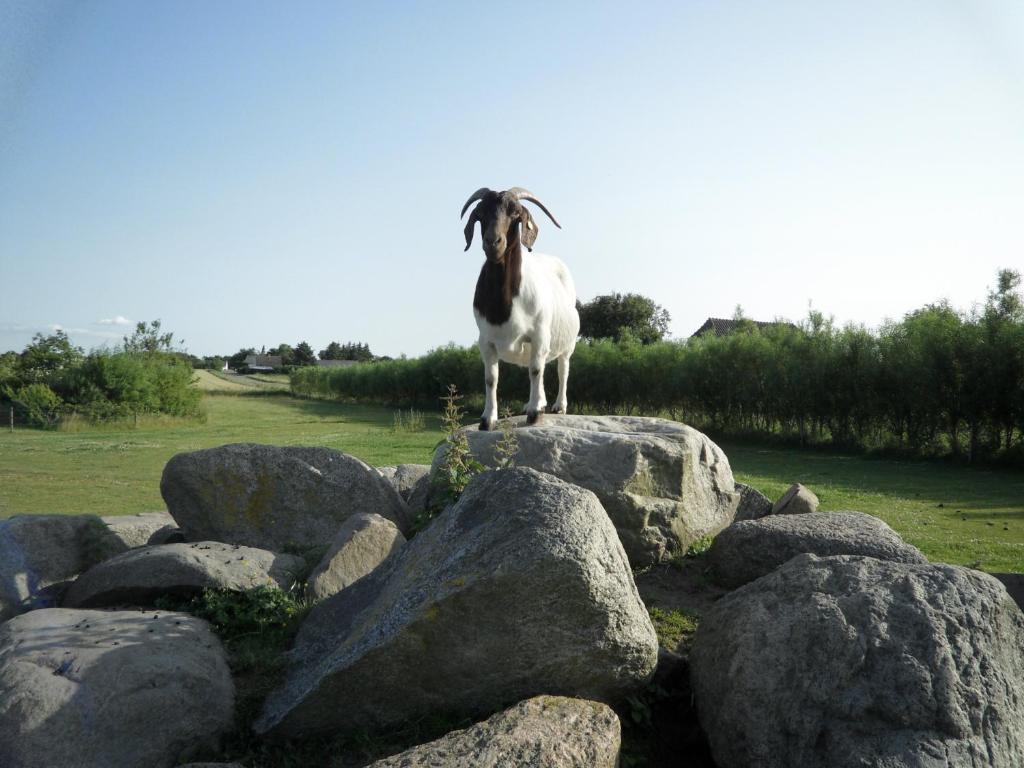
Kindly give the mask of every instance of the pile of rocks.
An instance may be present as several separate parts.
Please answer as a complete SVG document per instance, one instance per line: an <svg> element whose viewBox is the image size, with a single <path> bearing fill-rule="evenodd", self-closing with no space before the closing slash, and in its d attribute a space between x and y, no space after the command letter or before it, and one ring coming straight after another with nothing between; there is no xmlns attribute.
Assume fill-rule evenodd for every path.
<svg viewBox="0 0 1024 768"><path fill-rule="evenodd" d="M646 717L672 730L704 731L715 766L1018 765L1024 742L1024 617L998 581L966 569L931 564L880 520L857 512L821 512L811 490L795 485L775 503L733 479L727 458L711 440L687 426L657 419L558 416L517 432L516 466L475 476L458 501L413 536L412 524L431 502L432 479L442 462L376 469L331 449L235 445L174 456L160 485L169 512L123 517L31 515L0 522L0 766L172 766L213 753L232 731L249 726L266 745L351 733L383 734L439 714L471 725L373 764L381 766L617 766L623 727L610 705L684 699L687 724L650 712ZM286 657L279 685L266 696L254 721L240 724L226 652L206 621L154 607L167 597L180 600L211 590L289 589L315 600ZM717 583L706 591L702 619L687 658L662 649L634 578L634 569L675 571L659 563L714 535L700 572ZM483 464L495 466L501 432L466 432L470 449ZM673 754L663 764L712 765L695 754Z"/></svg>

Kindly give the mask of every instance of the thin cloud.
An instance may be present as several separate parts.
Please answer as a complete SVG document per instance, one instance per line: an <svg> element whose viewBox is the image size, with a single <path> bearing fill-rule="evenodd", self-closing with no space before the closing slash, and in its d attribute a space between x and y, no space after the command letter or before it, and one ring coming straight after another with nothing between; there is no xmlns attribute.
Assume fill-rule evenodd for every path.
<svg viewBox="0 0 1024 768"><path fill-rule="evenodd" d="M107 318L96 321L96 325L111 325L124 326L131 325L131 321L123 316L118 315L112 318Z"/></svg>

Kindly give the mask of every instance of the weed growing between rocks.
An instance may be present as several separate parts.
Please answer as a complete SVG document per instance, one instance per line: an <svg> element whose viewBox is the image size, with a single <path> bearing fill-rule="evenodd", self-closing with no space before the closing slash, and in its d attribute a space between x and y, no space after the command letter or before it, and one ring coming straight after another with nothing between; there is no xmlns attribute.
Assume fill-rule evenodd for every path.
<svg viewBox="0 0 1024 768"><path fill-rule="evenodd" d="M693 612L682 610L669 610L657 607L653 607L648 610L661 646L674 652L686 654L700 621L700 616Z"/></svg>
<svg viewBox="0 0 1024 768"><path fill-rule="evenodd" d="M462 397L454 385L449 385L447 395L443 398L444 406L441 425L446 436L437 444L446 446L441 465L432 478L431 502L415 519L412 526L412 535L428 526L431 521L447 507L456 502L471 479L486 468L472 456L466 436L462 430L464 411L461 404Z"/></svg>
<svg viewBox="0 0 1024 768"><path fill-rule="evenodd" d="M515 428L511 420L511 411L506 408L499 423L502 436L495 446L495 456L498 469L509 469L515 467L515 458L519 450L518 438L515 433Z"/></svg>

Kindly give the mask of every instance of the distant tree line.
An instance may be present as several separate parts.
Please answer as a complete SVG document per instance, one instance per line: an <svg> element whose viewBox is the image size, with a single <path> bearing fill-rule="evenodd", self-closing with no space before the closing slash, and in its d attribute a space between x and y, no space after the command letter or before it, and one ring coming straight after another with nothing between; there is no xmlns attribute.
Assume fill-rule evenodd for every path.
<svg viewBox="0 0 1024 768"><path fill-rule="evenodd" d="M575 411L667 415L713 431L778 436L800 441L866 449L891 448L918 455L951 455L972 460L1003 458L1024 464L1024 310L1019 272L1003 269L983 305L965 313L940 300L909 313L901 320L886 322L876 332L857 325L838 326L819 312L813 312L800 324L760 328L741 319L738 331L726 336L643 343L640 333L611 334L604 328L579 344L572 360L569 388L570 408ZM350 399L404 406L435 407L449 383L473 398L482 393L482 370L477 349L449 345L420 357L345 368L296 370L292 375L292 390L303 396ZM499 394L513 405L525 402L530 386L524 369L501 364ZM551 400L556 390L554 366L548 366L545 385Z"/></svg>
<svg viewBox="0 0 1024 768"><path fill-rule="evenodd" d="M280 370L287 372L294 368L315 365L318 360L343 360L370 361L376 359L367 343L359 342L347 342L343 345L334 340L317 354L308 342L303 340L293 346L286 343L282 343L269 349L264 346L259 351L252 347L239 349L235 354L220 356L216 355L203 357L189 356L193 368L218 370L223 368L226 361L231 370L244 371L246 367L245 361L249 356L261 355L281 357Z"/></svg>
<svg viewBox="0 0 1024 768"><path fill-rule="evenodd" d="M0 405L14 408L19 422L52 427L70 412L94 420L155 413L184 416L198 414L200 392L192 385L192 366L184 353L176 349L172 333L163 331L159 319L149 323L139 322L132 335L123 337L123 343L113 350L97 350L87 353L71 344L66 333L60 329L49 335L37 334L21 353L9 352L0 355Z"/></svg>

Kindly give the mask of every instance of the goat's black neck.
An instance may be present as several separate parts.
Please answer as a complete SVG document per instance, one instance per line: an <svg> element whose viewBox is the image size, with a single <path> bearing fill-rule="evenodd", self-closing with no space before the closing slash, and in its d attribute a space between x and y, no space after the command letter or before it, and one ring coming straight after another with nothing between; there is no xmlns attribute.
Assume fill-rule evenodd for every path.
<svg viewBox="0 0 1024 768"><path fill-rule="evenodd" d="M491 325L502 325L509 319L513 300L519 293L521 281L522 254L518 226L513 226L507 238L507 247L501 263L495 263L488 259L484 264L479 275L474 298L474 307Z"/></svg>

